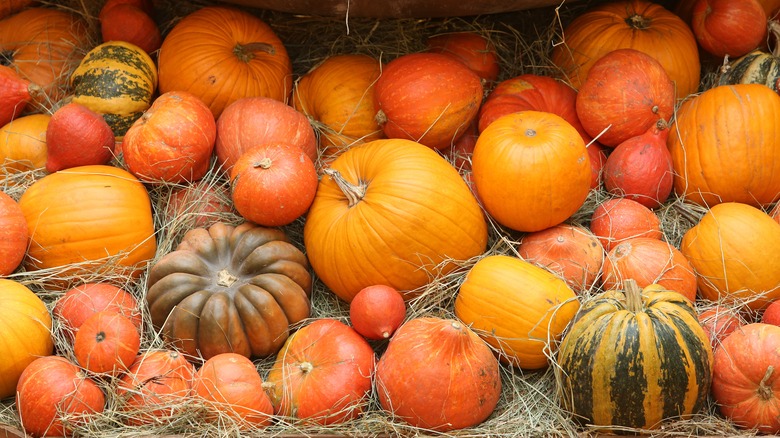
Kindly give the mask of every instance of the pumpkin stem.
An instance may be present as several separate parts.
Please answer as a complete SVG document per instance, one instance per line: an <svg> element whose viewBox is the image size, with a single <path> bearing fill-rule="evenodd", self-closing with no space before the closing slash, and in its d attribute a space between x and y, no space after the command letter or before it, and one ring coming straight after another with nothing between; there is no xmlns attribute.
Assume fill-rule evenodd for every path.
<svg viewBox="0 0 780 438"><path fill-rule="evenodd" d="M769 365L764 376L759 384L757 392L759 397L763 400L769 400L772 398L773 394L771 386L767 384L773 373L774 367L771 365Z"/></svg>
<svg viewBox="0 0 780 438"><path fill-rule="evenodd" d="M223 269L217 273L217 285L224 287L229 287L233 285L238 279L237 277L232 274L226 269Z"/></svg>
<svg viewBox="0 0 780 438"><path fill-rule="evenodd" d="M626 309L634 313L637 313L643 310L641 290L638 285L634 279L627 279L623 281L623 289L626 299Z"/></svg>
<svg viewBox="0 0 780 438"><path fill-rule="evenodd" d="M263 169L267 169L271 167L272 163L272 160L268 157L264 157L258 162L253 164L254 169L259 167Z"/></svg>
<svg viewBox="0 0 780 438"><path fill-rule="evenodd" d="M310 362L301 362L299 366L300 370L304 373L308 373L312 371L314 367L313 366Z"/></svg>
<svg viewBox="0 0 780 438"><path fill-rule="evenodd" d="M627 25L634 29L639 30L647 29L650 25L651 20L641 15L637 14L632 14L634 15L629 16L625 21Z"/></svg>
<svg viewBox="0 0 780 438"><path fill-rule="evenodd" d="M104 331L100 331L100 332L96 334L95 340L99 343L104 341L106 337L105 333Z"/></svg>
<svg viewBox="0 0 780 438"><path fill-rule="evenodd" d="M275 55L275 49L273 45L266 43L256 42L245 44L238 44L234 47L233 52L241 61L248 62L255 58L255 52L263 52L271 55Z"/></svg>
<svg viewBox="0 0 780 438"><path fill-rule="evenodd" d="M336 169L326 168L322 171L334 180L339 188L347 198L349 203L349 207L352 207L362 200L365 195L367 186L366 182L362 182L358 185L354 185L347 181Z"/></svg>

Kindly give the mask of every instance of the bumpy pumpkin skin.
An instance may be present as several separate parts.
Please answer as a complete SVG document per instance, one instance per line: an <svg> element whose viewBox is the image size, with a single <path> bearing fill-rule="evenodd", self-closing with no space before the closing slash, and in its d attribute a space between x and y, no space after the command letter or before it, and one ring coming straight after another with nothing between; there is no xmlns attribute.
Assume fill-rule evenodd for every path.
<svg viewBox="0 0 780 438"><path fill-rule="evenodd" d="M191 357L202 356L205 360L221 353L233 352L248 357L262 357L277 353L289 335L289 326L310 316L310 296L312 281L306 256L292 244L282 230L260 227L248 222L235 227L219 222L208 228L193 229L186 234L176 250L164 256L151 268L148 278L146 297L154 326L162 331L162 336Z"/></svg>
<svg viewBox="0 0 780 438"><path fill-rule="evenodd" d="M688 418L699 411L707 398L712 377L713 355L709 339L698 321L693 304L679 293L665 290L657 285L651 285L640 291L635 282L628 280L636 290L632 292L612 290L584 303L559 348L557 361L560 366L561 398L564 407L581 417L583 422L603 426L621 426L639 428L658 428L664 419Z"/></svg>

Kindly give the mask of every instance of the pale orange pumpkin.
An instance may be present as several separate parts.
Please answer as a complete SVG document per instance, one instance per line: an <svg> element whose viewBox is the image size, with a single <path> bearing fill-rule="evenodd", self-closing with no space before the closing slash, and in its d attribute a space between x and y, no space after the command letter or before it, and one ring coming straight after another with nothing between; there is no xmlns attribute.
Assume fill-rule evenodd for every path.
<svg viewBox="0 0 780 438"><path fill-rule="evenodd" d="M670 132L667 144L672 156L674 172L674 189L677 195L697 204L710 207L721 202L736 202L759 206L763 206L776 201L780 190L780 160L775 159L780 153L780 96L767 86L760 84L737 84L716 86L684 102L679 108Z"/></svg>
<svg viewBox="0 0 780 438"><path fill-rule="evenodd" d="M73 275L80 274L83 280L102 274L123 274L139 276L157 250L154 223L149 196L144 186L127 171L106 164L71 168L45 176L29 187L18 201L25 216L31 236L25 265L28 270L58 268L57 273L52 273L53 280L75 281Z"/></svg>
<svg viewBox="0 0 780 438"><path fill-rule="evenodd" d="M409 298L430 282L431 276L438 272L449 273L457 266L447 260L465 260L484 252L487 244L487 226L481 209L466 183L452 165L432 149L409 140L387 138L352 147L334 160L321 179L304 227L304 242L310 263L321 280L338 296L349 303L362 288L376 284L384 284L395 288Z"/></svg>
<svg viewBox="0 0 780 438"><path fill-rule="evenodd" d="M478 195L487 212L500 224L515 230L529 232L538 231L562 223L582 206L590 190L591 170L589 154L582 138L575 128L558 115L537 111L523 111L504 115L486 127L477 140L472 157L472 172Z"/></svg>
<svg viewBox="0 0 780 438"><path fill-rule="evenodd" d="M696 274L700 296L711 301L720 301L735 305L746 306L750 309L760 310L780 296L780 258L772 256L780 244L780 226L767 214L761 210L746 204L729 202L716 205L709 210L698 223L684 234L680 249L694 268Z"/></svg>
<svg viewBox="0 0 780 438"><path fill-rule="evenodd" d="M159 90L162 94L169 91L188 91L203 100L217 119L229 104L243 97L262 96L286 102L292 88L292 65L285 46L268 24L248 12L236 8L220 6L208 6L199 9L180 20L164 39L158 54Z"/></svg>
<svg viewBox="0 0 780 438"><path fill-rule="evenodd" d="M683 20L659 4L644 0L619 0L595 6L579 15L563 29L563 40L553 48L552 62L560 68L562 76L577 89L584 83L591 66L604 55L618 48L630 48L645 52L660 62L675 85L677 99L683 98L698 90L701 72L697 42L691 30Z"/></svg>
<svg viewBox="0 0 780 438"><path fill-rule="evenodd" d="M11 121L0 129L0 175L7 175L35 170L44 169L47 161L47 153L46 134L51 115L47 114L33 114L20 117Z"/></svg>
<svg viewBox="0 0 780 438"><path fill-rule="evenodd" d="M319 146L322 159L327 162L352 145L375 140L384 136L381 128L375 118L375 106L374 85L381 72L382 63L370 56L359 54L332 55L301 77L296 83L293 92L293 107L311 119L319 134Z"/></svg>

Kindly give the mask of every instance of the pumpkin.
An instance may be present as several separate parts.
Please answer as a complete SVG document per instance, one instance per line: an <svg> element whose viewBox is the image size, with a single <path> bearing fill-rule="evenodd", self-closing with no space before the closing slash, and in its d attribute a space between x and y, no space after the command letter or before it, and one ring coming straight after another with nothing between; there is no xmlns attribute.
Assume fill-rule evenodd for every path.
<svg viewBox="0 0 780 438"><path fill-rule="evenodd" d="M108 12L114 7L120 5L131 5L140 9L144 12L150 15L154 13L154 5L152 0L106 0L103 4L98 14L98 19L101 20L105 15Z"/></svg>
<svg viewBox="0 0 780 438"><path fill-rule="evenodd" d="M376 385L380 405L394 417L402 420L415 427L444 432L476 426L488 418L493 412L499 400L502 387L499 364L490 348L466 325L455 320L432 317L418 317L403 324L391 339L376 368Z"/></svg>
<svg viewBox="0 0 780 438"><path fill-rule="evenodd" d="M601 271L605 255L605 251L596 236L586 228L581 226L568 224L560 224L553 227L524 235L517 247L518 255L525 260L535 264L548 270L564 279L573 290L578 292L588 290L593 286Z"/></svg>
<svg viewBox="0 0 780 438"><path fill-rule="evenodd" d="M207 106L198 98L188 92L174 91L165 93L156 98L149 109L128 129L122 141L122 154L128 170L139 179L146 182L158 182L181 183L196 181L204 177L210 168L216 137L216 121Z"/></svg>
<svg viewBox="0 0 780 438"><path fill-rule="evenodd" d="M151 268L148 274L146 299L153 324L160 331L163 338L191 357L202 357L206 360L220 353L233 352L248 357L268 356L277 352L288 337L290 325L309 317L312 281L306 257L289 239L282 230L257 226L249 222L234 226L219 222L206 229L197 228L187 232L175 250L161 257Z"/></svg>
<svg viewBox="0 0 780 438"><path fill-rule="evenodd" d="M221 353L205 361L194 376L193 393L206 402L207 415L205 420L216 423L222 423L226 417L234 421L241 430L247 430L253 427L264 426L272 422L273 406L266 392L261 389L264 383L253 362L249 359L239 354L233 353Z"/></svg>
<svg viewBox="0 0 780 438"><path fill-rule="evenodd" d="M113 152L115 145L115 138L112 130L105 120L98 114L83 105L71 102L57 109L52 115L46 130L46 170L51 173L68 168L89 165L97 165L108 164L113 157Z"/></svg>
<svg viewBox="0 0 780 438"><path fill-rule="evenodd" d="M0 65L0 125L4 125L22 114L25 110L32 97L43 91L40 87L20 77L16 71L4 65Z"/></svg>
<svg viewBox="0 0 780 438"><path fill-rule="evenodd" d="M368 339L373 340L389 339L406 318L406 306L403 297L399 291L386 285L373 285L364 288L356 294L349 306L349 313L350 321L356 332Z"/></svg>
<svg viewBox="0 0 780 438"><path fill-rule="evenodd" d="M780 300L775 300L770 303L764 310L761 314L759 322L776 325L780 326Z"/></svg>
<svg viewBox="0 0 780 438"><path fill-rule="evenodd" d="M0 329L5 334L4 341L0 346L0 398L6 398L15 394L19 378L26 367L38 357L51 355L53 351L53 342L50 331L52 327L52 320L45 304L38 296L24 285L8 279L0 279Z"/></svg>
<svg viewBox="0 0 780 438"><path fill-rule="evenodd" d="M151 105L156 90L158 78L154 62L144 50L133 44L122 41L109 41L95 47L86 54L69 79L73 90L72 102L81 104L104 117L117 138L121 139L129 128Z"/></svg>
<svg viewBox="0 0 780 438"><path fill-rule="evenodd" d="M5 0L2 2L0 2L0 19L4 18L21 10L26 7L30 5L35 1L31 0Z"/></svg>
<svg viewBox="0 0 780 438"><path fill-rule="evenodd" d="M45 176L30 186L20 198L19 203L25 216L31 235L25 266L29 270L58 268L52 275L54 281L69 279L78 274L83 281L101 274L106 275L110 273L139 276L156 251L155 227L148 193L143 185L127 171L109 165L95 165L71 168Z"/></svg>
<svg viewBox="0 0 780 438"><path fill-rule="evenodd" d="M217 161L225 171L229 172L244 152L262 144L271 143L288 143L298 146L309 158L312 162L316 162L318 156L316 135L306 116L284 103L265 97L249 97L237 100L228 106L217 120L217 133L215 149Z"/></svg>
<svg viewBox="0 0 780 438"><path fill-rule="evenodd" d="M734 331L746 324L745 320L736 308L718 304L699 311L698 318L701 325L711 342L713 351L720 346L723 340Z"/></svg>
<svg viewBox="0 0 780 438"><path fill-rule="evenodd" d="M614 147L632 137L643 134L661 121L669 121L673 113L675 105L674 85L662 65L653 57L641 51L629 48L612 50L593 63L576 97L576 111L582 126L589 135L597 138L602 145Z"/></svg>
<svg viewBox="0 0 780 438"><path fill-rule="evenodd" d="M449 147L464 133L471 122L476 118L483 96L483 89L480 77L461 62L449 56L437 53L420 52L402 55L389 62L384 68L374 87L376 118L387 137L413 140L434 149L440 150Z"/></svg>
<svg viewBox="0 0 780 438"><path fill-rule="evenodd" d="M286 102L292 88L292 65L284 44L267 24L257 17L237 8L218 6L202 7L181 19L166 36L158 52L159 88L161 93L172 91L186 91L200 98L211 110L215 118L219 118L223 110L231 103L243 97L260 96Z"/></svg>
<svg viewBox="0 0 780 438"><path fill-rule="evenodd" d="M591 214L590 229L597 237L607 253L626 239L645 237L661 240L664 236L661 226L661 220L654 212L647 207L634 200L620 197L608 199L598 204Z"/></svg>
<svg viewBox="0 0 780 438"><path fill-rule="evenodd" d="M500 70L500 65L496 47L487 37L479 33L471 31L463 31L438 34L427 38L426 43L429 52L445 54L464 63L482 79L488 83L497 81Z"/></svg>
<svg viewBox="0 0 780 438"><path fill-rule="evenodd" d="M18 268L25 256L27 249L29 234L26 220L22 211L16 200L4 192L0 192L0 277L6 276L12 273Z"/></svg>
<svg viewBox="0 0 780 438"><path fill-rule="evenodd" d="M780 23L773 19L768 21L768 27L773 43L771 51L756 49L720 67L717 85L732 85L742 83L754 83L766 85L777 93L780 88L780 45L778 45L778 35L780 35Z"/></svg>
<svg viewBox="0 0 780 438"><path fill-rule="evenodd" d="M564 79L576 89L580 88L585 81L593 64L607 53L620 48L629 48L641 51L653 57L663 66L672 82L675 84L676 98L681 99L698 90L701 72L701 67L697 43L692 31L684 21L661 5L645 0L617 0L594 6L580 14L563 29L564 40L554 46L551 57L552 63L559 68Z"/></svg>
<svg viewBox="0 0 780 438"><path fill-rule="evenodd" d="M758 0L746 0L735 2L728 0L697 0L693 7L691 21L691 28L700 46L707 52L719 58L726 56L735 58L740 57L761 46L765 41L767 34L767 14Z"/></svg>
<svg viewBox="0 0 780 438"><path fill-rule="evenodd" d="M306 213L314 199L318 183L318 178L316 166L298 146L285 143L266 143L246 151L231 169L230 174L231 195L235 208L242 217L259 225L272 227L288 225Z"/></svg>
<svg viewBox="0 0 780 438"><path fill-rule="evenodd" d="M383 139L352 147L334 160L321 179L304 225L304 243L310 263L320 280L343 301L350 302L362 288L376 284L385 284L402 292L407 300L420 293L417 289L427 285L435 273L447 274L456 268L455 260L465 260L483 253L487 244L487 226L481 209L466 183L447 160L431 149L410 140L398 139Z"/></svg>
<svg viewBox="0 0 780 438"><path fill-rule="evenodd" d="M369 343L350 327L335 319L318 319L292 333L279 352L268 374L264 387L269 395L276 414L301 420L307 423L326 425L342 423L358 417L362 412L371 391L376 359L374 352Z"/></svg>
<svg viewBox="0 0 780 438"><path fill-rule="evenodd" d="M95 313L86 319L75 335L73 349L75 358L80 366L93 373L100 374L117 375L127 371L139 353L141 338L138 329L130 319L119 313L108 310Z"/></svg>
<svg viewBox="0 0 780 438"><path fill-rule="evenodd" d="M21 78L41 87L44 92L38 94L33 102L47 108L68 94L68 79L72 71L77 67L85 51L92 46L86 23L80 16L59 8L30 7L0 21L0 52L6 60L3 64L15 69Z"/></svg>
<svg viewBox="0 0 780 438"><path fill-rule="evenodd" d="M125 41L137 46L146 52L151 54L159 49L162 43L162 38L160 30L153 18L141 8L128 3L114 5L106 9L101 9L100 18L100 28L103 41Z"/></svg>
<svg viewBox="0 0 780 438"><path fill-rule="evenodd" d="M293 107L311 119L319 134L319 143L320 153L326 161L330 161L341 152L352 145L379 139L385 135L375 118L375 99L374 86L383 66L381 62L368 55L360 54L344 54L330 56L301 77L295 84L292 97Z"/></svg>
<svg viewBox="0 0 780 438"><path fill-rule="evenodd" d="M780 296L780 259L768 255L774 253L780 244L780 226L766 213L754 207L739 203L722 203L714 206L705 213L701 220L684 234L679 248L693 267L696 274L700 296L711 301L721 301L735 305L745 306L753 310L760 310Z"/></svg>
<svg viewBox="0 0 780 438"><path fill-rule="evenodd" d="M116 385L116 395L120 403L116 408L122 415L124 423L130 426L138 426L148 424L153 424L159 421L172 418L179 413L179 408L191 395L196 369L183 355L174 350L146 350L137 356L126 373L121 376Z"/></svg>
<svg viewBox="0 0 780 438"><path fill-rule="evenodd" d="M563 279L542 268L516 257L501 255L489 255L478 260L467 273L455 299L454 310L458 319L475 331L488 343L500 352L500 360L527 371L548 367L548 355L579 308L579 304L575 294Z"/></svg>
<svg viewBox="0 0 780 438"><path fill-rule="evenodd" d="M582 206L590 190L591 176L590 161L586 146L578 132L561 117L551 113L530 110L507 114L492 123L479 135L472 157L472 170L477 193L487 213L500 224L517 231L534 232L557 225L566 220Z"/></svg>
<svg viewBox="0 0 780 438"><path fill-rule="evenodd" d="M754 430L766 434L775 434L780 432L780 409L778 409L778 395L780 395L780 381L777 377L777 370L780 366L780 327L771 324L753 323L744 326L727 336L715 352L713 370L712 395L717 405L719 412L740 428Z"/></svg>
<svg viewBox="0 0 780 438"><path fill-rule="evenodd" d="M680 0L675 3L674 12L679 16L687 23L691 23L692 14L693 9L697 0ZM759 4L763 7L765 12L768 17L773 17L780 6L780 0L758 0Z"/></svg>
<svg viewBox="0 0 780 438"><path fill-rule="evenodd" d="M708 395L712 378L713 355L709 340L698 322L693 304L680 293L667 291L655 284L642 289L632 280L625 280L622 290L610 290L584 303L559 348L557 358L562 405L585 423L598 426L658 429L666 419L688 419L703 407Z"/></svg>
<svg viewBox="0 0 780 438"><path fill-rule="evenodd" d="M0 173L7 177L12 174L35 170L44 169L47 161L47 155L46 132L52 115L46 114L33 114L20 117L13 120L0 129Z"/></svg>
<svg viewBox="0 0 780 438"><path fill-rule="evenodd" d="M780 161L774 159L780 152L780 96L770 88L756 83L716 86L686 101L679 108L667 144L672 156L675 193L686 200L704 206L713 206L721 202L735 202L761 206L774 202L780 192Z"/></svg>
<svg viewBox="0 0 780 438"><path fill-rule="evenodd" d="M677 248L663 240L646 237L639 237L625 240L612 248L607 255L603 268L602 277L603 290L618 289L625 279L633 279L639 287L643 288L656 283L667 290L679 292L692 302L696 300L697 284L697 278L691 265L686 258Z"/></svg>
<svg viewBox="0 0 780 438"><path fill-rule="evenodd" d="M109 283L101 282L97 283L84 283L67 290L55 303L52 312L54 317L60 324L67 338L72 341L81 326L94 314L104 311L114 312L129 318L137 329L141 328L142 316L136 300L132 294Z"/></svg>
<svg viewBox="0 0 780 438"><path fill-rule="evenodd" d="M205 180L201 180L195 183L175 188L170 192L170 196L164 200L164 212L166 221L176 224L182 224L180 228L186 230L198 227L207 228L217 222L226 221L235 216L230 191L226 184ZM179 228L179 225L171 225L172 229Z"/></svg>
<svg viewBox="0 0 780 438"><path fill-rule="evenodd" d="M104 410L105 396L99 386L85 375L78 366L59 356L47 356L38 358L25 369L20 378L16 394L16 406L24 431L34 437L51 436L70 436L74 427L85 426Z"/></svg>

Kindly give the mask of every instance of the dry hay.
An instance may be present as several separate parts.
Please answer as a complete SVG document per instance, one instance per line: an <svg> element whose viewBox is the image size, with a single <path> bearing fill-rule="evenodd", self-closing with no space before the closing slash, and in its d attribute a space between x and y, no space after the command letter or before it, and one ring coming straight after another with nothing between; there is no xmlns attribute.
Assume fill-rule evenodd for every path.
<svg viewBox="0 0 780 438"><path fill-rule="evenodd" d="M271 25L288 48L297 78L333 54L364 53L387 62L403 54L424 50L426 37L440 33L468 30L482 33L496 46L502 66L500 81L525 73L554 75L555 69L549 60L551 47L561 41L561 25L588 6L584 1L568 5L487 16L434 19L349 19L295 15L245 8ZM276 418L273 426L248 431L257 436L305 436L319 434L373 436L397 435L402 436L578 436L598 432L596 428L581 425L560 407L557 391L555 359L550 353L552 366L543 371L527 372L501 365L503 389L499 403L492 417L477 427L445 434L413 428L381 410L375 393L365 401L365 413L358 419L339 425L324 427L311 425L288 418ZM221 416L215 421L204 421L207 406L193 398L171 406L170 414L147 426L127 426L124 421L144 413L121 411L122 402L115 394L116 378L97 379L107 395L106 411L95 416L88 425L74 425L75 434L93 437L137 437L154 435L237 436L242 434L236 423L227 416ZM489 251L475 259L455 262L459 267L445 275L436 276L408 304L408 319L426 315L454 319L453 302L465 274L479 258L494 254L517 255L517 245L522 236L491 221ZM166 212L172 192L181 186L169 184L148 185L156 220L158 251L154 261L174 249L186 231L192 228L203 206L200 199L191 200L184 215L170 217ZM748 434L716 414L715 406L710 402L700 415L684 421L671 420L657 431L622 430L628 432L675 436ZM683 235L705 211L673 198L658 210L668 241L678 247ZM340 300L319 281L314 282L311 318L336 318L348 324L348 305ZM197 8L211 4L202 0L187 2L157 1L158 21L164 34L179 20ZM51 308L62 292L41 287L49 278L63 274L58 270L27 272L21 269L10 277L32 288ZM39 171L0 176L3 190L17 199L31 183L44 175ZM568 222L587 226L595 206L612 196L603 191L592 191L582 208ZM131 292L143 303L144 277L137 281L122 277L103 278L97 276L70 280L83 281L109 281ZM152 325L146 307L142 304L143 324L142 350L167 347ZM0 423L21 427L11 399L0 404ZM73 352L61 327L55 322L54 333L58 353L73 360ZM79 0L68 8L81 13L93 27L98 11L94 5ZM227 187L225 175L220 169L214 167L197 185ZM303 249L303 218L284 228L299 248ZM207 220L237 224L243 220L233 212L212 214ZM264 378L274 359L274 357L255 360L257 367ZM374 340L372 344L380 355L386 344ZM62 3L45 3L53 7L63 7ZM586 299L597 291L587 291Z"/></svg>

